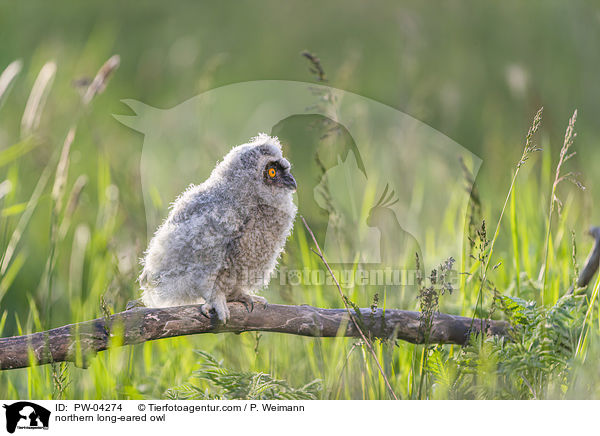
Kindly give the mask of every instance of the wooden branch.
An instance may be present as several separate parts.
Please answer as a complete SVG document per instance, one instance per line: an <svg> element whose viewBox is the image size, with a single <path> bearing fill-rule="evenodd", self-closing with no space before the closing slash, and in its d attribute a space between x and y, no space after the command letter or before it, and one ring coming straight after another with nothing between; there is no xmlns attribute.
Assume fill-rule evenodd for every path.
<svg viewBox="0 0 600 436"><path fill-rule="evenodd" d="M600 227L591 227L588 232L589 235L595 239L595 243L586 260L584 267L580 272L577 282L577 287L580 289L587 287L600 267ZM568 291L569 295L575 291L572 285Z"/></svg>
<svg viewBox="0 0 600 436"><path fill-rule="evenodd" d="M265 307L259 303L250 314L241 303L228 303L231 317L226 325L219 324L215 318L207 319L200 311L201 304L159 309L139 308L114 314L108 319L101 318L69 325L34 334L0 339L0 369L11 369L63 361L71 361L86 367L90 357L108 348L111 337L121 335L121 340L115 341L124 346L153 340L193 334L259 331L273 332L315 337L359 337L359 332L349 320L346 309L325 309L308 306L295 306L271 304ZM374 338L398 339L414 343L423 343L424 339L420 327L419 312L399 310L382 310L360 309L364 333ZM468 340L472 318L439 313L435 315L428 343L465 344ZM510 327L506 321L484 321L488 334L506 336ZM473 329L479 331L482 320L476 320Z"/></svg>
<svg viewBox="0 0 600 436"><path fill-rule="evenodd" d="M598 269L600 265L600 227L593 227L589 230L588 234L595 239L595 244L589 255L587 259L584 267L581 272L579 276L577 285L580 287L585 287L588 285Z"/></svg>

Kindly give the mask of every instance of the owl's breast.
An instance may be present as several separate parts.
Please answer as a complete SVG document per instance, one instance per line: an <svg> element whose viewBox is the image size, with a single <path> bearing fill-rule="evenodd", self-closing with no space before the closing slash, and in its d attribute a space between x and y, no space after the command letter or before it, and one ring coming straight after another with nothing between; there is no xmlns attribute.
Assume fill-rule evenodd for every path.
<svg viewBox="0 0 600 436"><path fill-rule="evenodd" d="M294 216L273 207L261 205L254 211L238 237L232 241L228 249L228 268L230 277L243 277L249 279L249 288L256 288L266 284L277 263L277 259L281 253L292 227Z"/></svg>
<svg viewBox="0 0 600 436"><path fill-rule="evenodd" d="M242 251L247 253L258 261L262 260L265 261L272 258L277 258L285 243L291 229L293 217L280 209L264 205L257 207L252 219L248 222L243 231L239 243L239 247Z"/></svg>

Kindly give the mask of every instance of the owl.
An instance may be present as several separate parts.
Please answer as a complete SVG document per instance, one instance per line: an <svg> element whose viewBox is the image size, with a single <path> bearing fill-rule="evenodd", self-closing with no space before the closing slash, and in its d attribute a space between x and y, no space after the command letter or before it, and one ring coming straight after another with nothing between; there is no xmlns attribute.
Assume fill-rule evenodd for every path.
<svg viewBox="0 0 600 436"><path fill-rule="evenodd" d="M292 229L297 209L293 201L293 194L298 186L290 170L291 165L283 156L279 139L261 133L248 143L234 147L213 170L209 178L201 184L189 186L174 202L166 219L155 233L142 260L143 269L139 278L142 291L142 301L146 307L162 307L204 303L201 310L207 317L212 310L224 324L229 318L228 301L240 301L251 311L257 301L266 304L266 299L255 294L267 285Z"/></svg>

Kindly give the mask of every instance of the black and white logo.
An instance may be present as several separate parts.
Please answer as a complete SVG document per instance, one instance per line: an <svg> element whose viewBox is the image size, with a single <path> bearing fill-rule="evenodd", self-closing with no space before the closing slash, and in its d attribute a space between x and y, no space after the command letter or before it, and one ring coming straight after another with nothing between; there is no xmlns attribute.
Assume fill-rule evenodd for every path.
<svg viewBox="0 0 600 436"><path fill-rule="evenodd" d="M6 417L6 428L9 433L14 433L16 429L48 429L51 412L43 407L31 402L22 401L8 405L4 405Z"/></svg>

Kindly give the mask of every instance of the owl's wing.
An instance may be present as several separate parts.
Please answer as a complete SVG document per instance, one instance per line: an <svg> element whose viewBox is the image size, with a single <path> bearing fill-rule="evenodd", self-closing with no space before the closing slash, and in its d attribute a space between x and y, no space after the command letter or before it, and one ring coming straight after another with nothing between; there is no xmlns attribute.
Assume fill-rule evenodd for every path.
<svg viewBox="0 0 600 436"><path fill-rule="evenodd" d="M171 264L169 270L178 275L192 275L194 280L199 286L210 287L219 272L225 265L228 250L232 242L239 236L244 224L244 220L237 210L224 202L217 199L206 199L200 198L195 201L189 203L172 215L165 225L169 226L169 249L176 261Z"/></svg>

